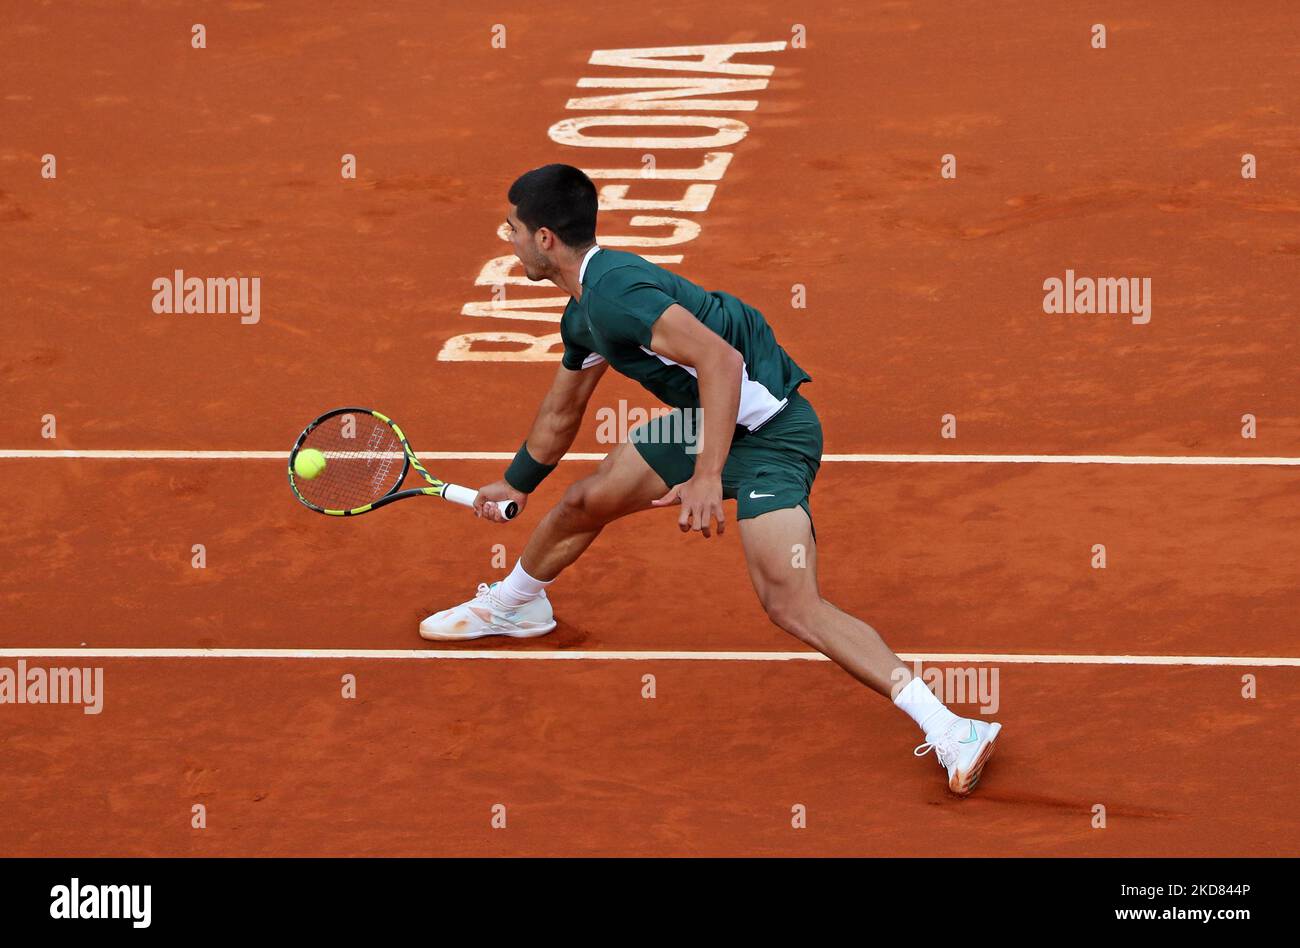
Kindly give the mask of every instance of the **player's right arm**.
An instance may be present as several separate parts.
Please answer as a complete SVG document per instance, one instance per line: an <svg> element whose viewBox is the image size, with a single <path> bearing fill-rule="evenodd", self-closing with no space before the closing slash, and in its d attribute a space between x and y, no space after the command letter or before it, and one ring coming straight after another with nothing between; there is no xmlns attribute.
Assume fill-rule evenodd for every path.
<svg viewBox="0 0 1300 948"><path fill-rule="evenodd" d="M532 458L542 465L556 465L575 440L591 396L609 364L602 360L587 368L573 370L560 365L550 390L542 401L526 441L526 448ZM480 489L475 501L475 509L478 515L500 522L494 507L484 507L485 501L514 500L522 513L529 495L515 489L504 478Z"/></svg>

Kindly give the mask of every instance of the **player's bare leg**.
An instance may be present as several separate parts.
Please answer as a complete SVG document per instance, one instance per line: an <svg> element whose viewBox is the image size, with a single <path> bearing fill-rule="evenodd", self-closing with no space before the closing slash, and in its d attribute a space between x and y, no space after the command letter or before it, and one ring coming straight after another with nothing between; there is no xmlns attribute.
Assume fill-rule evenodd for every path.
<svg viewBox="0 0 1300 948"><path fill-rule="evenodd" d="M461 641L495 635L523 638L545 635L557 626L544 588L587 549L607 523L639 510L651 509L651 502L668 491L661 477L653 471L630 442L615 446L593 474L569 486L560 502L546 514L532 534L519 561L503 582L492 584L481 583L474 599L427 617L420 625L420 636L433 641Z"/></svg>
<svg viewBox="0 0 1300 948"><path fill-rule="evenodd" d="M817 553L808 516L801 507L772 511L739 523L749 574L762 605L774 623L832 659L856 679L886 697L912 679L910 671L873 628L841 610L820 596L817 577Z"/></svg>
<svg viewBox="0 0 1300 948"><path fill-rule="evenodd" d="M807 514L798 507L773 511L739 522L750 575L762 604L773 622L835 661L858 680L891 699L916 722L927 738L917 750L918 754L933 750L947 772L950 791L963 795L973 790L990 756L1001 726L996 723L960 718L945 707L867 624L849 615L821 597L816 576L816 548Z"/></svg>
<svg viewBox="0 0 1300 948"><path fill-rule="evenodd" d="M553 581L563 569L578 559L596 538L605 525L630 513L651 508L651 502L662 496L668 489L661 477L650 467L631 443L621 443L609 453L593 474L574 483L566 491L560 502L547 513L532 534L521 557L524 569L539 581Z"/></svg>

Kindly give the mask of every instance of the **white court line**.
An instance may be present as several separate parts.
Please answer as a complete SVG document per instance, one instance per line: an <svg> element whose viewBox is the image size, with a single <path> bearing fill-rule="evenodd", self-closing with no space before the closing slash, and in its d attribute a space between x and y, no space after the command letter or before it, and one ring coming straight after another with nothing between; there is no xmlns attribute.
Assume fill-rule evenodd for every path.
<svg viewBox="0 0 1300 948"><path fill-rule="evenodd" d="M547 661L830 661L824 654L808 651L653 651L569 650L559 651L407 649L213 648L5 648L0 648L0 658L78 658L188 659L192 658L257 659L500 660ZM1300 666L1300 657L1129 655L982 653L900 653L898 657L907 662L975 664L1027 664L1191 666Z"/></svg>
<svg viewBox="0 0 1300 948"><path fill-rule="evenodd" d="M865 463L1111 464L1115 465L1255 466L1300 466L1300 457L1071 455L873 454L827 454L822 457L823 462ZM0 459L114 459L137 460L270 460L287 461L288 451L157 450L76 450L0 449ZM480 460L512 460L515 452L416 452L419 459L438 461ZM606 457L604 453L573 452L563 456L563 461L598 461Z"/></svg>

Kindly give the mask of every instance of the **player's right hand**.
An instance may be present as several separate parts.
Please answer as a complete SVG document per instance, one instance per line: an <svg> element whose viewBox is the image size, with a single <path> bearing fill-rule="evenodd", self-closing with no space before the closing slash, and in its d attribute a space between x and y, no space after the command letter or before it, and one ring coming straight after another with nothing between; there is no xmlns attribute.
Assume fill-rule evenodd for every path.
<svg viewBox="0 0 1300 948"><path fill-rule="evenodd" d="M474 507L477 516L499 523L507 522L500 514L496 506L487 504L490 501L513 501L517 504L518 510L516 517L523 512L529 496L515 489L503 479L481 488L475 498Z"/></svg>

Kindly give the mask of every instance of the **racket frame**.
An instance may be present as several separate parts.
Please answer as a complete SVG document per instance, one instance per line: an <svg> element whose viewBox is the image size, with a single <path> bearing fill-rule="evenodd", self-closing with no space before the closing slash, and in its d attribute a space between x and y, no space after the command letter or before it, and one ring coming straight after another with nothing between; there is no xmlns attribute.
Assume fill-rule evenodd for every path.
<svg viewBox="0 0 1300 948"><path fill-rule="evenodd" d="M379 508L401 499L423 495L443 498L448 488L456 487L431 475L415 454L400 426L387 416L375 410L362 407L345 407L331 410L320 416L308 425L298 437L289 455L287 472L290 485L295 496L303 505L316 512L330 516L343 517L356 516ZM392 487L378 499L360 507L345 510L324 508L308 500L298 489L294 465L299 452L310 433L328 419L345 414L366 414L378 419L389 427L400 443L403 451L403 466ZM429 486L399 490L412 467L428 482ZM509 520L518 512L514 501L498 502L502 512Z"/></svg>

